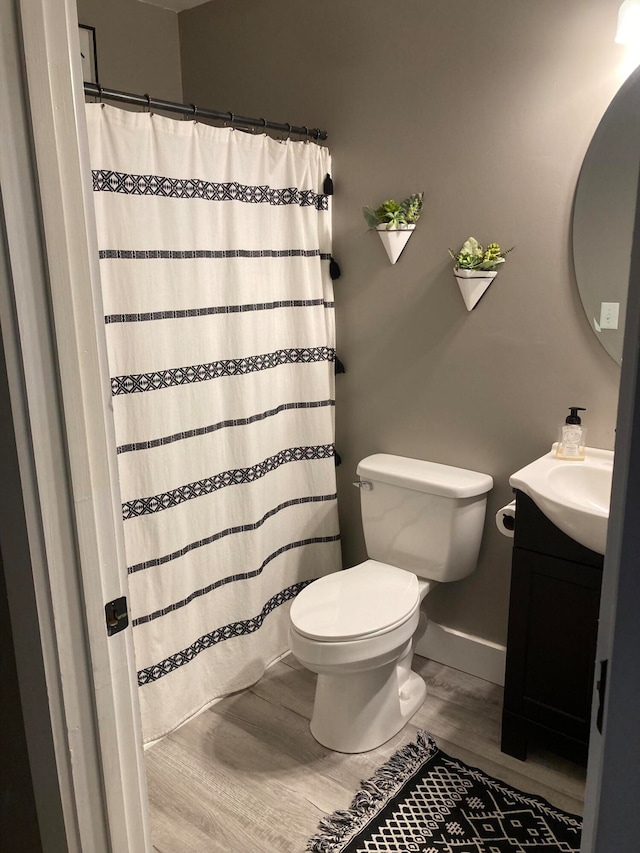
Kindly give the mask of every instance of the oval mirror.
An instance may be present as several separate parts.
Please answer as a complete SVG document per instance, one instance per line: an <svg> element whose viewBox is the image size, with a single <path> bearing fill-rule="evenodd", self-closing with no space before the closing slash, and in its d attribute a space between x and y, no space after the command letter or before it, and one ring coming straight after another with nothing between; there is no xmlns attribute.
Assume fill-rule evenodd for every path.
<svg viewBox="0 0 640 853"><path fill-rule="evenodd" d="M586 154L577 185L573 215L573 251L575 272L581 300L591 327L606 351L621 364L631 249L640 163L640 69L637 69L623 85L604 114Z"/></svg>

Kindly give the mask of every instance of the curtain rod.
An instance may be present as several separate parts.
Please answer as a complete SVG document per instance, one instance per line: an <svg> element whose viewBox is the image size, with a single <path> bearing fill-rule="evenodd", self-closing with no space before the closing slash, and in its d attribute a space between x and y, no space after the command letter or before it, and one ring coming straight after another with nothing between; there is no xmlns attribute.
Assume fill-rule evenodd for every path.
<svg viewBox="0 0 640 853"><path fill-rule="evenodd" d="M85 95L113 101L188 115L195 119L199 117L227 121L232 125L252 126L267 129L271 129L326 141L328 135L327 131L315 128L311 129L304 126L293 126L287 123L281 123L248 117L220 111L198 107L194 104L184 104L151 97L147 94L139 95L106 88L90 82L84 82L84 91Z"/></svg>

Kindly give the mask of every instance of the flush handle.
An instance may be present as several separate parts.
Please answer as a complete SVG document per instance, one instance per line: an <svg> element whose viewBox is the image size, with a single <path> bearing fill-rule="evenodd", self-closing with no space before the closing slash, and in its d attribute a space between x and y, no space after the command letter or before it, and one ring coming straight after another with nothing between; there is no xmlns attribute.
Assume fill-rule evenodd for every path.
<svg viewBox="0 0 640 853"><path fill-rule="evenodd" d="M357 481L352 484L359 489L368 490L373 490L373 484L368 481Z"/></svg>

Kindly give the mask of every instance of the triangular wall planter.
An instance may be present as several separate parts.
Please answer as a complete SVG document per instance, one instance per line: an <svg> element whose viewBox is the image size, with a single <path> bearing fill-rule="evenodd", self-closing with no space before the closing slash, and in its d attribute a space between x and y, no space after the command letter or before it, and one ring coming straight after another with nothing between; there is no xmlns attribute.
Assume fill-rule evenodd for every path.
<svg viewBox="0 0 640 853"><path fill-rule="evenodd" d="M415 228L415 225L406 225L396 229L389 229L384 225L378 225L376 228L387 254L391 264L395 264L405 247Z"/></svg>
<svg viewBox="0 0 640 853"><path fill-rule="evenodd" d="M472 310L484 294L496 276L498 271L489 271L458 269L453 270L466 306L468 311Z"/></svg>

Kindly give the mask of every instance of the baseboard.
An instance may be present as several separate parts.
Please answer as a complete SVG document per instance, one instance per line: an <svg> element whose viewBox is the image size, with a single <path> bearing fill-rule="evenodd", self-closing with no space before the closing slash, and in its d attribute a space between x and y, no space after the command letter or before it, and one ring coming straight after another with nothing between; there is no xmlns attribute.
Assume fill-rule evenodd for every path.
<svg viewBox="0 0 640 853"><path fill-rule="evenodd" d="M501 686L504 686L504 678L506 654L506 646L495 643L439 624L429 620L426 632L414 650L418 655L422 656Z"/></svg>

